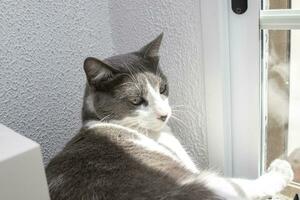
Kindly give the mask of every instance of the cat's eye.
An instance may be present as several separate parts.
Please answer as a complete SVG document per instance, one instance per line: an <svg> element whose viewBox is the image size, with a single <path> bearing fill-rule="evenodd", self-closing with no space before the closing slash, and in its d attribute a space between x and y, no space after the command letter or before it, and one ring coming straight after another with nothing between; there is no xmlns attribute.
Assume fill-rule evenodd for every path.
<svg viewBox="0 0 300 200"><path fill-rule="evenodd" d="M167 90L167 85L166 84L162 84L160 87L160 94L164 94Z"/></svg>
<svg viewBox="0 0 300 200"><path fill-rule="evenodd" d="M141 97L134 97L136 98L132 98L130 101L132 104L138 106L136 105L140 105L144 103L146 101Z"/></svg>

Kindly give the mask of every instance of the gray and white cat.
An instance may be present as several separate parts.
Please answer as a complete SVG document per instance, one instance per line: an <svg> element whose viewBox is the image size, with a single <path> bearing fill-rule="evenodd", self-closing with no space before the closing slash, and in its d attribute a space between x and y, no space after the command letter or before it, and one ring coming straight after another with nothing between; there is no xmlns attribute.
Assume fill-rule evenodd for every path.
<svg viewBox="0 0 300 200"><path fill-rule="evenodd" d="M272 163L268 172L264 175L255 180L229 179L204 171L199 170L166 124L171 115L171 109L168 102L168 95L169 91L167 79L160 69L158 53L162 38L162 34L138 51L126 54L114 56L101 61L95 58L87 58L83 64L87 79L82 114L83 126L79 133L66 145L64 149L51 160L46 169L50 192L52 200L168 200L189 200L246 199L258 199L273 195L283 189L293 178L293 173L287 161L276 160Z"/></svg>

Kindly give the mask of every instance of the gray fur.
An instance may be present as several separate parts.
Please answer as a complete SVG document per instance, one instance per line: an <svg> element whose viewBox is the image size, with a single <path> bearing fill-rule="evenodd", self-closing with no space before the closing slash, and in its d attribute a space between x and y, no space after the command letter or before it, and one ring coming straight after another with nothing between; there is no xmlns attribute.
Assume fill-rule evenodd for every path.
<svg viewBox="0 0 300 200"><path fill-rule="evenodd" d="M212 200L220 199L203 184L198 175L194 174L185 168L177 161L166 155L148 150L135 144L134 141L139 137L138 133L129 129L112 126L108 123L102 126L94 128L83 127L77 135L67 144L63 150L51 160L46 169L50 192L52 200L178 200ZM130 98L137 95L146 98L147 92L145 85L145 79L152 83L166 84L167 80L160 70L158 64L158 49L163 35L159 37L137 52L112 57L101 61L89 57L85 62L85 71L87 75L87 82L82 113L83 124L91 120L106 121L117 120L133 114L136 107L130 103ZM184 184L185 179L198 181ZM168 95L167 89L164 95Z"/></svg>
<svg viewBox="0 0 300 200"><path fill-rule="evenodd" d="M100 199L107 200L157 200L161 199L184 200L218 199L215 195L206 188L203 184L197 183L191 183L183 186L179 183L181 179L197 176L184 168L169 157L151 152L137 146L130 141L129 132L122 130L102 128L91 130L82 129L79 134L68 143L62 152L57 155L47 166L47 173L51 197L52 200Z"/></svg>

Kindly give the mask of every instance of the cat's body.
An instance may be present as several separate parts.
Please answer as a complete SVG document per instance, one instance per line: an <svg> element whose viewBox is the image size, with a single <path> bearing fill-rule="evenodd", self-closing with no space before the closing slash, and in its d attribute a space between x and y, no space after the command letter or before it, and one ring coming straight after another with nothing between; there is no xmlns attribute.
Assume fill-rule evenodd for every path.
<svg viewBox="0 0 300 200"><path fill-rule="evenodd" d="M180 163L176 157L168 153L168 150L145 138L146 136L118 125L101 123L92 125L93 127L87 128L82 130L48 166L48 177L51 194L52 199L95 199L111 200L115 199L122 200L163 199L185 199L189 200L206 199L218 199L205 185L194 183L185 183L192 177L196 179L197 175L186 169ZM148 144L143 144L145 141L152 142L151 149L146 148ZM60 175L56 176L59 170Z"/></svg>
<svg viewBox="0 0 300 200"><path fill-rule="evenodd" d="M137 52L116 56L103 61L92 58L86 59L84 66L88 81L82 110L83 126L78 135L74 137L58 155L51 160L46 169L50 192L52 200L181 200L253 199L275 194L286 186L293 176L291 168L287 162L278 160L272 164L269 172L256 180L226 179L208 172L199 171L180 143L174 136L166 124L171 115L171 109L168 103L168 87L166 78L159 69L158 60L158 51L162 37L160 36Z"/></svg>

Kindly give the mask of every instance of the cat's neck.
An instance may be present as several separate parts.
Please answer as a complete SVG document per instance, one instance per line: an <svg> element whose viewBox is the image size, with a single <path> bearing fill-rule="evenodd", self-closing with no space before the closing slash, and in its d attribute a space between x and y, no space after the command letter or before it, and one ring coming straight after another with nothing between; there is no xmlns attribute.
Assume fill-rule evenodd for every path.
<svg viewBox="0 0 300 200"><path fill-rule="evenodd" d="M83 127L87 127L88 128L94 126L95 124L102 123L109 123L114 124L125 127L125 128L134 130L154 140L157 140L160 136L161 132L170 132L170 129L166 124L162 129L158 130L152 130L139 127L129 126L131 127L126 126L118 121L119 120L111 120L105 121L107 120L103 120L91 119L93 120L89 120L83 121Z"/></svg>
<svg viewBox="0 0 300 200"><path fill-rule="evenodd" d="M123 126L124 126L130 129L132 129L152 139L157 140L159 138L161 131L162 130L156 130L146 129L139 126L132 126L128 127L129 126L124 125L117 120L111 120L110 123L117 124Z"/></svg>

